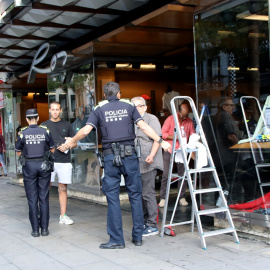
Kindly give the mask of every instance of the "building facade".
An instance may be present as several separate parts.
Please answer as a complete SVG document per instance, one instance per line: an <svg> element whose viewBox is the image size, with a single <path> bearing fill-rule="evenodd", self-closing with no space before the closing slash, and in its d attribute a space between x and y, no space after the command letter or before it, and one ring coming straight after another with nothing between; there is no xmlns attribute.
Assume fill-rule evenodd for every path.
<svg viewBox="0 0 270 270"><path fill-rule="evenodd" d="M259 134L257 128L261 115L255 99L242 97L256 97L263 108L270 90L269 68L269 2L253 0L219 1L176 1L157 1L159 5L153 1L113 1L89 1L87 6L83 6L83 1L69 1L68 5L41 1L41 6L32 0L32 8L15 21L12 30L5 25L6 16L2 16L0 30L10 42L9 47L0 36L0 55L1 72L5 71L4 66L14 70L9 81L0 85L5 104L2 108L2 126L8 146L7 163L9 172L16 174L21 172L14 153L14 144L19 126L24 126L24 112L29 106L36 107L42 114L42 120L48 118L48 105L54 101L59 101L63 109L63 118L71 122L75 132L83 126L94 107L102 98L102 88L108 81L117 81L120 85L124 99L145 94L152 98L148 103L148 111L158 116L162 124L167 117L162 115L162 98L168 84L182 95L191 96L196 103L199 111L203 105L208 106L202 120L211 153L214 159L223 188L228 191L228 201L238 227L242 230L265 235L269 227L267 201L264 200L251 205L243 204L257 199L264 198L270 190L267 185L262 189L259 181L268 182L269 168L264 166L258 173L255 164L260 163L269 164L269 142L258 142L255 150L248 144L244 149L241 142L254 134L258 135L269 134L270 123ZM73 167L73 184L70 189L93 194L101 194L101 184L100 179L102 175L96 156L96 151L101 148L98 132L92 132L71 151ZM28 35L25 40L12 44L18 29L24 30ZM205 188L210 187L213 180L209 175L201 175L202 184ZM15 57L20 45L28 43L28 53ZM217 203L215 195L201 198L205 205ZM37 55L38 48L48 42L55 47L48 46ZM44 60L35 62L37 69L33 75L33 61L43 56ZM263 115L269 121L268 111L264 110ZM35 82L35 87L30 85L22 81ZM83 21L77 14L85 16ZM36 23L40 29L33 29ZM24 67L16 68L22 62ZM30 51L30 43L35 45ZM16 60L9 62L12 56ZM69 12L73 7L74 13ZM31 33L28 27L32 27Z"/></svg>

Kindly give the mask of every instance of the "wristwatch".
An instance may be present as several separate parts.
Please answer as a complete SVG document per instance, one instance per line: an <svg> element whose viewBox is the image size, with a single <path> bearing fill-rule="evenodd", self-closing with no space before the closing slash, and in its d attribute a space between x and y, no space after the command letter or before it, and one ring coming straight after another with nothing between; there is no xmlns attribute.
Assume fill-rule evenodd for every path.
<svg viewBox="0 0 270 270"><path fill-rule="evenodd" d="M163 141L163 140L160 136L160 139L157 141L160 145Z"/></svg>

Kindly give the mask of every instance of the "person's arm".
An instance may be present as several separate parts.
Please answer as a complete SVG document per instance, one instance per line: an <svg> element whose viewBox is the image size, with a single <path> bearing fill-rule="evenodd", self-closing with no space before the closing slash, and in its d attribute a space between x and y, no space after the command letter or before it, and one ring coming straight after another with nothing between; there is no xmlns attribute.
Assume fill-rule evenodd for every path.
<svg viewBox="0 0 270 270"><path fill-rule="evenodd" d="M140 128L146 135L154 140L154 141L159 142L160 140L160 136L147 124L142 120L141 120L137 122L137 124ZM160 145L165 151L169 151L171 149L171 145L167 142L163 140L162 141Z"/></svg>
<svg viewBox="0 0 270 270"><path fill-rule="evenodd" d="M74 137L75 136L75 132L74 131L71 124L69 124L69 132L68 133L69 137ZM76 143L73 148L77 147L77 141Z"/></svg>
<svg viewBox="0 0 270 270"><path fill-rule="evenodd" d="M24 144L22 140L23 140L23 134L21 134L21 135L17 137L17 139L15 143L15 150L18 157L20 157L22 154L23 146Z"/></svg>
<svg viewBox="0 0 270 270"><path fill-rule="evenodd" d="M154 141L150 154L146 157L145 161L149 164L153 163L154 158L160 146L160 144L158 142Z"/></svg>
<svg viewBox="0 0 270 270"><path fill-rule="evenodd" d="M61 145L57 149L63 152L68 149L76 147L78 141L79 141L84 138L92 131L93 127L94 126L88 125L86 125L78 131L76 135L72 138L64 138L66 139L66 143Z"/></svg>
<svg viewBox="0 0 270 270"><path fill-rule="evenodd" d="M236 135L234 134L228 134L227 137L229 140L233 145L238 143L239 140L238 139Z"/></svg>
<svg viewBox="0 0 270 270"><path fill-rule="evenodd" d="M174 131L172 134L170 134L171 130L171 128L172 123L174 127L174 121L172 117L168 117L165 121L162 127L162 138L166 140L166 139L173 140L174 135Z"/></svg>

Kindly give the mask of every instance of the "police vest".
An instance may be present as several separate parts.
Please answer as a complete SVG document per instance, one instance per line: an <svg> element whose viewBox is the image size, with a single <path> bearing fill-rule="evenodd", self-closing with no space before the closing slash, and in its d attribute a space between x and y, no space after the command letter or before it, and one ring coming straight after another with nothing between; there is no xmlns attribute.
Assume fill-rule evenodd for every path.
<svg viewBox="0 0 270 270"><path fill-rule="evenodd" d="M125 141L130 140L135 140L134 123L132 118L132 114L133 106L129 101L121 100L116 101L104 101L99 103L99 107L97 108L99 116L101 120L99 124L102 134L102 143L108 143Z"/></svg>
<svg viewBox="0 0 270 270"><path fill-rule="evenodd" d="M47 130L46 127L42 127L36 126L38 127L34 127L30 128L28 127L22 130L20 136L21 140L23 140L24 144L23 150L22 153L25 157L30 158L35 158L42 157L45 153L49 151L48 136Z"/></svg>

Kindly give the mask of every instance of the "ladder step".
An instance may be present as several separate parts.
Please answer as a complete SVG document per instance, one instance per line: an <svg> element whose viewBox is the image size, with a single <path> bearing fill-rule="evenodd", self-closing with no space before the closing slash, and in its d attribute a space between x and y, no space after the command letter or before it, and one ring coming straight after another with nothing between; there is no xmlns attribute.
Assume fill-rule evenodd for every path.
<svg viewBox="0 0 270 270"><path fill-rule="evenodd" d="M256 167L270 167L270 163L258 163L260 164L256 164Z"/></svg>
<svg viewBox="0 0 270 270"><path fill-rule="evenodd" d="M221 187L217 188L219 187L215 188L203 189L197 190L193 190L194 194L200 194L204 193L217 192L222 190L222 188Z"/></svg>
<svg viewBox="0 0 270 270"><path fill-rule="evenodd" d="M260 186L270 186L270 182L265 182L267 183L260 183Z"/></svg>
<svg viewBox="0 0 270 270"><path fill-rule="evenodd" d="M227 229L223 229L212 231L206 232L202 234L203 237L207 237L223 234L228 233L235 232L235 228L225 228Z"/></svg>
<svg viewBox="0 0 270 270"><path fill-rule="evenodd" d="M217 208L208 209L206 210L202 210L198 211L198 215L205 215L210 214L223 212L227 212L228 210L228 208L226 207L219 207Z"/></svg>
<svg viewBox="0 0 270 270"><path fill-rule="evenodd" d="M217 168L213 167L206 167L208 168L194 169L189 169L188 172L191 173L204 172L208 172L213 171Z"/></svg>

